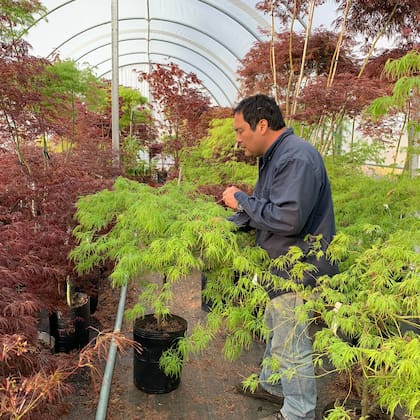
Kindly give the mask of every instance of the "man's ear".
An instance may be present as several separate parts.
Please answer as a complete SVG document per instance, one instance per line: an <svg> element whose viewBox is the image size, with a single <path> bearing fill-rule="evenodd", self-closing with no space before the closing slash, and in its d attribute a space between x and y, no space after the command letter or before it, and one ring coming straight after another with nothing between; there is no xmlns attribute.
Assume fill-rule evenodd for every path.
<svg viewBox="0 0 420 420"><path fill-rule="evenodd" d="M258 123L258 125L259 129L262 134L266 133L266 132L268 129L268 121L265 119L261 119Z"/></svg>

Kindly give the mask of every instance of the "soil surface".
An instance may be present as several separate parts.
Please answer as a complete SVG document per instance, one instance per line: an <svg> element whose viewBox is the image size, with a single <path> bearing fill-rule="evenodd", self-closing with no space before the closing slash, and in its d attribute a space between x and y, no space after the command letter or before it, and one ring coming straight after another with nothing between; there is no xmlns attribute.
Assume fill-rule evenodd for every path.
<svg viewBox="0 0 420 420"><path fill-rule="evenodd" d="M257 341L253 342L249 350L245 351L236 362L227 362L222 355L224 337L220 335L214 339L210 347L205 353L184 362L180 384L178 388L168 394L147 394L136 388L133 379L133 349L117 356L108 404L106 420L217 420L254 420L267 416L281 408L279 405L245 396L236 391L236 385L251 374L259 372L259 366L264 350L264 343ZM95 419L101 383L92 384L89 374L80 373L74 380L74 391L67 401L69 413L61 419L69 420ZM188 332L194 324L205 321L206 314L201 305L201 281L199 273L176 286L172 313L188 320ZM100 287L98 309L91 317L91 325L98 330L113 330L119 299L119 290L112 290L105 281ZM347 378L333 374L326 375L319 369L317 382L318 390L317 419L322 419L323 408L336 399L343 399L347 392ZM135 286L129 286L125 308L130 308L135 304L138 293ZM125 320L121 330L129 339L133 337L133 325Z"/></svg>

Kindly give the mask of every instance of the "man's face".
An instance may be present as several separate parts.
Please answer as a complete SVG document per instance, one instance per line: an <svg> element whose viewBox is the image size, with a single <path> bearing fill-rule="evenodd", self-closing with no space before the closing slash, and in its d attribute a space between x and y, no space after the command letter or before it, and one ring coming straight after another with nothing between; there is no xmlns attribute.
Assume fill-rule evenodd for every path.
<svg viewBox="0 0 420 420"><path fill-rule="evenodd" d="M259 124L257 126L254 132L251 127L244 119L242 113L236 113L234 116L234 129L236 133L236 140L240 147L244 149L245 156L255 157L259 156L263 154L262 145L262 141L260 133Z"/></svg>

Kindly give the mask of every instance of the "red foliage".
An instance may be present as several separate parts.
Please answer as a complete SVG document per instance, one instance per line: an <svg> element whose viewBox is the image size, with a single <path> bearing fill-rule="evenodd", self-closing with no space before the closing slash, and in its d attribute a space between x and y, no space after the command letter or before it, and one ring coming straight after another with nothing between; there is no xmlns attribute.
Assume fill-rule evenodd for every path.
<svg viewBox="0 0 420 420"><path fill-rule="evenodd" d="M297 18L301 18L305 16L307 12L310 1L308 0L295 0L292 2L287 2L280 0L264 0L260 1L256 4L256 8L263 11L265 13L271 13L271 7L273 7L274 16L278 17L281 22L285 24L290 20L293 15L294 10ZM315 3L318 5L325 3L325 0L319 0Z"/></svg>
<svg viewBox="0 0 420 420"><path fill-rule="evenodd" d="M43 73L46 64L46 60L35 58L24 54L20 56L8 56L8 46L3 45L0 54L0 110L4 117L0 119L0 138L7 138L12 134L12 139L15 143L22 139L27 141L35 139L43 130L37 120L36 108L42 102L43 98L40 88L39 75ZM51 116L56 114L55 107L43 110L43 119L45 123L45 130L49 129L47 122L55 118Z"/></svg>
<svg viewBox="0 0 420 420"><path fill-rule="evenodd" d="M15 154L5 146L0 156L0 287L0 347L3 353L0 363L0 396L1 402L0 418L13 418L10 414L29 406L37 397L36 404L26 418L40 418L41 414L45 418L58 418L57 405L51 403L59 400L68 387L63 381L76 369L70 358L63 367L58 366L55 357L41 348L37 342L38 323L40 309L67 311L64 296L66 277L70 277L76 285L86 287L86 281L100 281L92 275L81 278L76 276L67 256L73 245L72 229L76 226L73 217L78 196L95 192L112 185L115 176L121 173L111 166L110 138L103 142L98 133L100 129L92 115L87 112L79 112L75 132L78 136L72 150L68 153L43 153L43 149L33 144L22 145L22 152L26 165L21 164ZM46 410L52 412L50 416L46 415Z"/></svg>
<svg viewBox="0 0 420 420"><path fill-rule="evenodd" d="M385 65L388 60L393 60L401 58L412 49L408 47L403 47L401 48L396 48L385 51L380 55L371 59L367 65L363 73L365 77L380 79L384 78L383 70ZM420 44L416 49L420 50Z"/></svg>
<svg viewBox="0 0 420 420"><path fill-rule="evenodd" d="M255 43L242 61L238 73L241 78L241 95L245 96L257 93L271 94L273 81L269 57L270 53L270 41ZM337 35L324 29L319 29L312 34L307 50L305 72L306 78L328 74L329 69L337 41ZM287 32L276 35L275 54L278 89L284 99L287 89L290 72L290 59L289 54L290 34ZM304 35L294 32L292 40L292 54L293 72L297 77L301 64L304 45ZM337 68L338 72L356 73L357 69L353 62L348 48L343 48L340 54ZM296 77L292 80L292 86L296 81Z"/></svg>
<svg viewBox="0 0 420 420"><path fill-rule="evenodd" d="M171 137L165 144L165 150L174 156L175 162L175 167L178 168L179 160L178 152L185 147L191 146L198 140L196 136L196 121L200 118L202 114L208 111L210 107L210 99L202 93L200 81L194 73L186 73L175 64L171 63L168 67L157 64L150 73L143 72L139 74L139 80L148 82L155 101L166 120L169 125L168 133Z"/></svg>
<svg viewBox="0 0 420 420"><path fill-rule="evenodd" d="M40 310L68 310L64 297L64 285L68 276L76 285L86 286L86 281L100 281L94 274L82 278L76 276L67 255L73 245L72 229L75 225L73 215L78 197L112 186L115 176L122 173L112 167L111 142L108 136L110 115L89 112L86 106L76 101L75 108L71 109L60 94L49 92L49 73L44 71L48 61L29 56L27 43L20 41L4 42L3 37L0 46L0 307L0 418L5 419L19 418L32 419L57 419L64 413L59 403L69 388L66 380L82 367L93 367L94 354L103 353L104 340L97 340L93 349L83 350L76 361L73 355L54 355L37 341ZM30 18L24 14L38 10L40 3L34 0L5 1L1 2L6 11L0 11L0 34L12 34L16 22L22 23ZM64 153L51 153L51 143L68 147ZM37 140L44 135L49 142L42 148L37 145ZM116 337L120 344L125 340ZM72 115L76 125L72 125Z"/></svg>
<svg viewBox="0 0 420 420"><path fill-rule="evenodd" d="M224 190L231 184L209 184L207 185L201 185L196 189L199 193L214 197L214 200L219 204L224 206L222 198ZM234 184L243 191L252 196L252 189L246 184Z"/></svg>
<svg viewBox="0 0 420 420"><path fill-rule="evenodd" d="M355 116L361 113L362 110L376 98L383 95L387 92L388 84L376 79L370 79L366 77L358 77L352 74L339 74L335 78L331 87L327 88L327 79L324 75L317 78L303 89L300 100L301 108L294 117L298 120L304 121L310 123L317 123L321 116L337 116L341 114L349 116Z"/></svg>
<svg viewBox="0 0 420 420"><path fill-rule="evenodd" d="M419 40L420 32L420 2L417 0L353 0L350 9L347 20L347 29L352 36L359 34L372 39L376 36L384 29L387 37L397 36L402 42L410 44ZM339 3L337 24L340 25L347 1L336 1ZM366 47L370 47L367 42Z"/></svg>

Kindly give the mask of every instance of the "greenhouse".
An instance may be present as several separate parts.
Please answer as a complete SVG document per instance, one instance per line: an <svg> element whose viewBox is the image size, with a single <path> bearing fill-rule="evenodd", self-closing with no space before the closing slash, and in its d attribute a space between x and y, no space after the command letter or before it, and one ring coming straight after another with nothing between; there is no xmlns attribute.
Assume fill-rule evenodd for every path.
<svg viewBox="0 0 420 420"><path fill-rule="evenodd" d="M390 419L403 420L420 419L420 113L420 6L417 1L307 0L0 0L0 285L0 419L12 419L250 419Z"/></svg>

